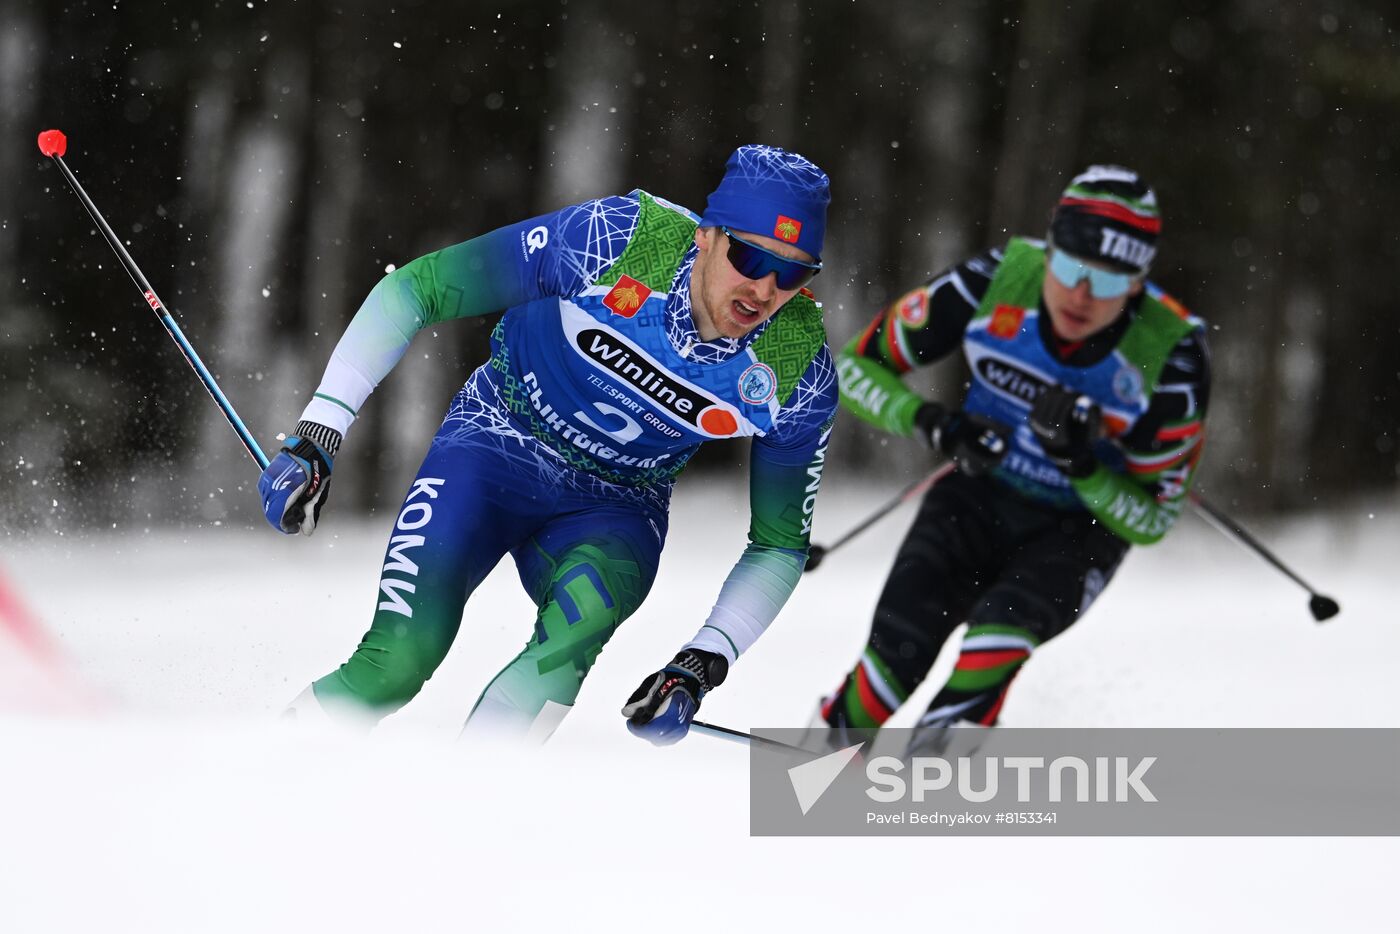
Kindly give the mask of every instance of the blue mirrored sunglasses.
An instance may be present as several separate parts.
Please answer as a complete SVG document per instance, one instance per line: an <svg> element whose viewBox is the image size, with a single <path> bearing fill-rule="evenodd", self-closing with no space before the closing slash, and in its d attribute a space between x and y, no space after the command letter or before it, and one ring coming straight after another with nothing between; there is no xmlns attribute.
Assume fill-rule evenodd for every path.
<svg viewBox="0 0 1400 934"><path fill-rule="evenodd" d="M1077 287L1079 283L1086 279L1090 281L1090 292L1094 299L1111 299L1121 297L1129 290L1133 278L1130 274L1111 271L1093 267L1057 249L1052 249L1049 265L1050 271L1063 286L1069 289Z"/></svg>
<svg viewBox="0 0 1400 934"><path fill-rule="evenodd" d="M783 257L763 247L740 238L727 227L720 227L729 242L727 254L729 262L744 277L755 280L762 279L771 273L776 273L776 285L779 290L790 291L806 285L822 268L821 262L807 263Z"/></svg>

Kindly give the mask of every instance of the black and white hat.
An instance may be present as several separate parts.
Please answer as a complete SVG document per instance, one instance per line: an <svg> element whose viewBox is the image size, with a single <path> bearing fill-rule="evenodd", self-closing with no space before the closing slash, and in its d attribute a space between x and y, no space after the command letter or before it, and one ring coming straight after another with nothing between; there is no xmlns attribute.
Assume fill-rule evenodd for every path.
<svg viewBox="0 0 1400 934"><path fill-rule="evenodd" d="M1145 273L1155 257L1157 239L1162 228L1155 192L1135 171L1119 166L1094 164L1073 179L1063 193L1054 211L1050 227L1050 239L1056 248L1082 259L1099 262L1136 275Z"/></svg>

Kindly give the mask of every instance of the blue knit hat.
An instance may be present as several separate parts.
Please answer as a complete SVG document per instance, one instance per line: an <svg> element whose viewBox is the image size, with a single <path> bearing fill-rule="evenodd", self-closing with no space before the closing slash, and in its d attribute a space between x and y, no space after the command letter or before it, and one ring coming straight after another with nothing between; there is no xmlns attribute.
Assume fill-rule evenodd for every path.
<svg viewBox="0 0 1400 934"><path fill-rule="evenodd" d="M725 173L717 189L710 194L700 221L702 227L726 226L735 231L762 235L792 244L818 260L821 256L826 222L826 210L830 200L828 176L815 165L800 155L775 147L760 145L745 145L736 150L727 161Z"/></svg>

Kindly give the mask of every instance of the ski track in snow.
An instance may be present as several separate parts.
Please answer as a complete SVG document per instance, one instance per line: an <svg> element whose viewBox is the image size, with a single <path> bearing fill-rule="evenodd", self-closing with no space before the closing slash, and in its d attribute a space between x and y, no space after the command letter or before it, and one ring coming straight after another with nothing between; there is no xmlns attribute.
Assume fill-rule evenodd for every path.
<svg viewBox="0 0 1400 934"><path fill-rule="evenodd" d="M747 514L741 483L681 482L662 571L648 601L611 641L553 742L533 751L455 742L460 723L484 684L525 642L533 614L507 559L470 600L454 651L417 700L369 737L301 730L273 719L285 702L351 652L370 617L389 518L350 520L331 511L314 539L283 538L263 529L212 528L4 539L0 567L108 710L90 717L11 713L0 716L0 931L295 931L622 930L635 925L833 930L851 925L1038 930L1320 930L1390 930L1389 886L1400 848L1393 839L993 838L764 839L748 837L747 756L741 747L698 735L660 750L629 737L616 710L634 686L694 633L743 543ZM1035 654L1008 700L1002 722L1017 726L1400 726L1399 638L1389 575L1400 537L1400 508L1370 518L1365 508L1252 528L1315 585L1342 601L1342 616L1319 627L1308 615L1305 594L1253 555L1191 517L1160 546L1135 550L1085 621ZM802 724L855 659L892 554L913 512L908 506L835 555L805 580L778 621L704 705L702 718L737 728ZM889 495L849 496L829 478L813 539L831 541ZM951 660L947 654L896 723L906 725L923 707Z"/></svg>

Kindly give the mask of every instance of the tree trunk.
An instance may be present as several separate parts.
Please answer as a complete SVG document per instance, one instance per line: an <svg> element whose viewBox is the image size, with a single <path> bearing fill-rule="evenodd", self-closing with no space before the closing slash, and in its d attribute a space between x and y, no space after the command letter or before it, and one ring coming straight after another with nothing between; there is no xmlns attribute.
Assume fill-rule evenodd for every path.
<svg viewBox="0 0 1400 934"><path fill-rule="evenodd" d="M1007 97L990 214L992 236L1039 235L1046 229L1056 193L1079 166L1074 164L1080 149L1084 108L1087 28L1097 5L1091 2L1058 5L1022 0L1017 31L1017 56L1010 66Z"/></svg>

